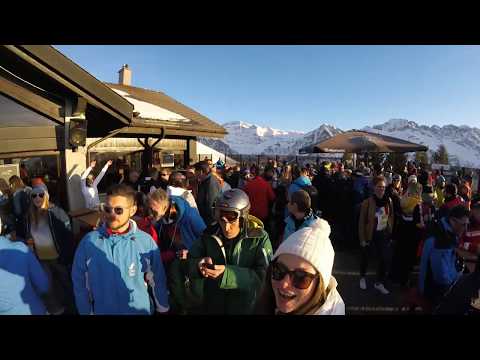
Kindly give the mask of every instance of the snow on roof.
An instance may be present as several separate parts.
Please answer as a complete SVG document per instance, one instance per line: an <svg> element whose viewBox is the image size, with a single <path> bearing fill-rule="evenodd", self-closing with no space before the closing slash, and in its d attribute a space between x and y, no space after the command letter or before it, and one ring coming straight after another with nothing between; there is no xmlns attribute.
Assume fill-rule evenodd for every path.
<svg viewBox="0 0 480 360"><path fill-rule="evenodd" d="M147 119L151 119L167 121L184 122L190 122L191 120L184 117L178 114L153 104L133 98L132 98L130 94L126 92L112 88L112 90L122 96L134 106L134 112L139 112L141 118Z"/></svg>

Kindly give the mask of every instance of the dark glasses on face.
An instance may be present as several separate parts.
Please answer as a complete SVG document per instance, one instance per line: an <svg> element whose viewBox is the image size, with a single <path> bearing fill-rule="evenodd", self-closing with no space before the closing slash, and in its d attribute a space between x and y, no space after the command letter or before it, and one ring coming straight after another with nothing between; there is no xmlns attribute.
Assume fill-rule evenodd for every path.
<svg viewBox="0 0 480 360"><path fill-rule="evenodd" d="M291 280L294 287L298 289L304 290L308 288L311 284L315 278L317 278L318 274L312 274L299 269L294 270L290 270L283 264L275 260L272 264L272 279L276 281L281 281L288 274Z"/></svg>
<svg viewBox="0 0 480 360"><path fill-rule="evenodd" d="M114 207L113 207L103 204L101 204L101 210L106 213L108 214L112 214L113 212L117 215L121 215L125 212L123 211L130 208Z"/></svg>
<svg viewBox="0 0 480 360"><path fill-rule="evenodd" d="M46 193L32 193L31 196L32 199L35 199L38 195L40 198L44 198L45 194Z"/></svg>
<svg viewBox="0 0 480 360"><path fill-rule="evenodd" d="M168 176L168 174L166 173L163 173L159 175L163 176Z"/></svg>

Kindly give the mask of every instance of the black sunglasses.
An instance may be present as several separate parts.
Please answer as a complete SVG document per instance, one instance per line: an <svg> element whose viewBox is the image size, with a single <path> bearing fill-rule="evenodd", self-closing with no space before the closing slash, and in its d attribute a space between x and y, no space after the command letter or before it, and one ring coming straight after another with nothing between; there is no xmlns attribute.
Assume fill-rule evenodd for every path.
<svg viewBox="0 0 480 360"><path fill-rule="evenodd" d="M108 214L112 214L114 211L116 215L122 215L125 209L130 209L128 208L117 207L113 207L103 204L101 204L101 207L100 207L102 211Z"/></svg>
<svg viewBox="0 0 480 360"><path fill-rule="evenodd" d="M308 289L314 279L318 277L318 274L312 274L299 269L294 270L290 270L283 264L275 260L272 264L272 279L276 281L281 281L287 274L289 275L293 285L295 288L303 290Z"/></svg>
<svg viewBox="0 0 480 360"><path fill-rule="evenodd" d="M44 198L45 194L46 193L37 193L39 194L35 193L32 193L31 196L32 199L35 199L38 195L40 198Z"/></svg>

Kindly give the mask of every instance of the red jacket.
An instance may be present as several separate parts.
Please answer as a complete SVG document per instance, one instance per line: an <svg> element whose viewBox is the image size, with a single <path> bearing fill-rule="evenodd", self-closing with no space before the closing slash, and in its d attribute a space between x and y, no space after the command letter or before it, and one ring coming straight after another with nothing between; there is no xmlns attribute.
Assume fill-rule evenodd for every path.
<svg viewBox="0 0 480 360"><path fill-rule="evenodd" d="M250 213L258 218L263 221L267 219L269 212L269 204L275 200L275 195L271 186L266 180L259 176L256 176L255 178L247 182L244 188L245 193L249 196L251 207Z"/></svg>
<svg viewBox="0 0 480 360"><path fill-rule="evenodd" d="M480 224L477 224L472 221L467 230L463 235L460 240L459 247L473 254L477 254L477 250L480 245Z"/></svg>
<svg viewBox="0 0 480 360"><path fill-rule="evenodd" d="M156 230L152 223L150 218L146 217L136 221L138 228L151 236L156 244L159 245L158 235Z"/></svg>
<svg viewBox="0 0 480 360"><path fill-rule="evenodd" d="M464 199L457 195L454 199L447 202L447 200L442 207L446 208L446 209L450 210L454 207L458 205L465 205Z"/></svg>

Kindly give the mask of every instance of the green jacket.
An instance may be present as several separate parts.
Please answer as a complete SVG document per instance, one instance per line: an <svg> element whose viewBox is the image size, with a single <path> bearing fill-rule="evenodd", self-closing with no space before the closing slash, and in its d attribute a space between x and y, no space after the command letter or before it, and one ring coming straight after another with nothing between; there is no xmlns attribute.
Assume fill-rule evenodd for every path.
<svg viewBox="0 0 480 360"><path fill-rule="evenodd" d="M221 246L222 242L221 229L219 228L211 234L205 234L193 244L189 252L189 274L192 281L203 281L204 285L203 298L204 311L208 314L252 314L255 303L261 287L265 279L267 268L272 257L272 248L268 234L264 231L262 222L249 214L247 225L247 233L243 228L234 246L227 247L226 251ZM218 279L207 279L203 278L198 268L199 261L205 257L211 257L215 265L227 265L224 272Z"/></svg>

